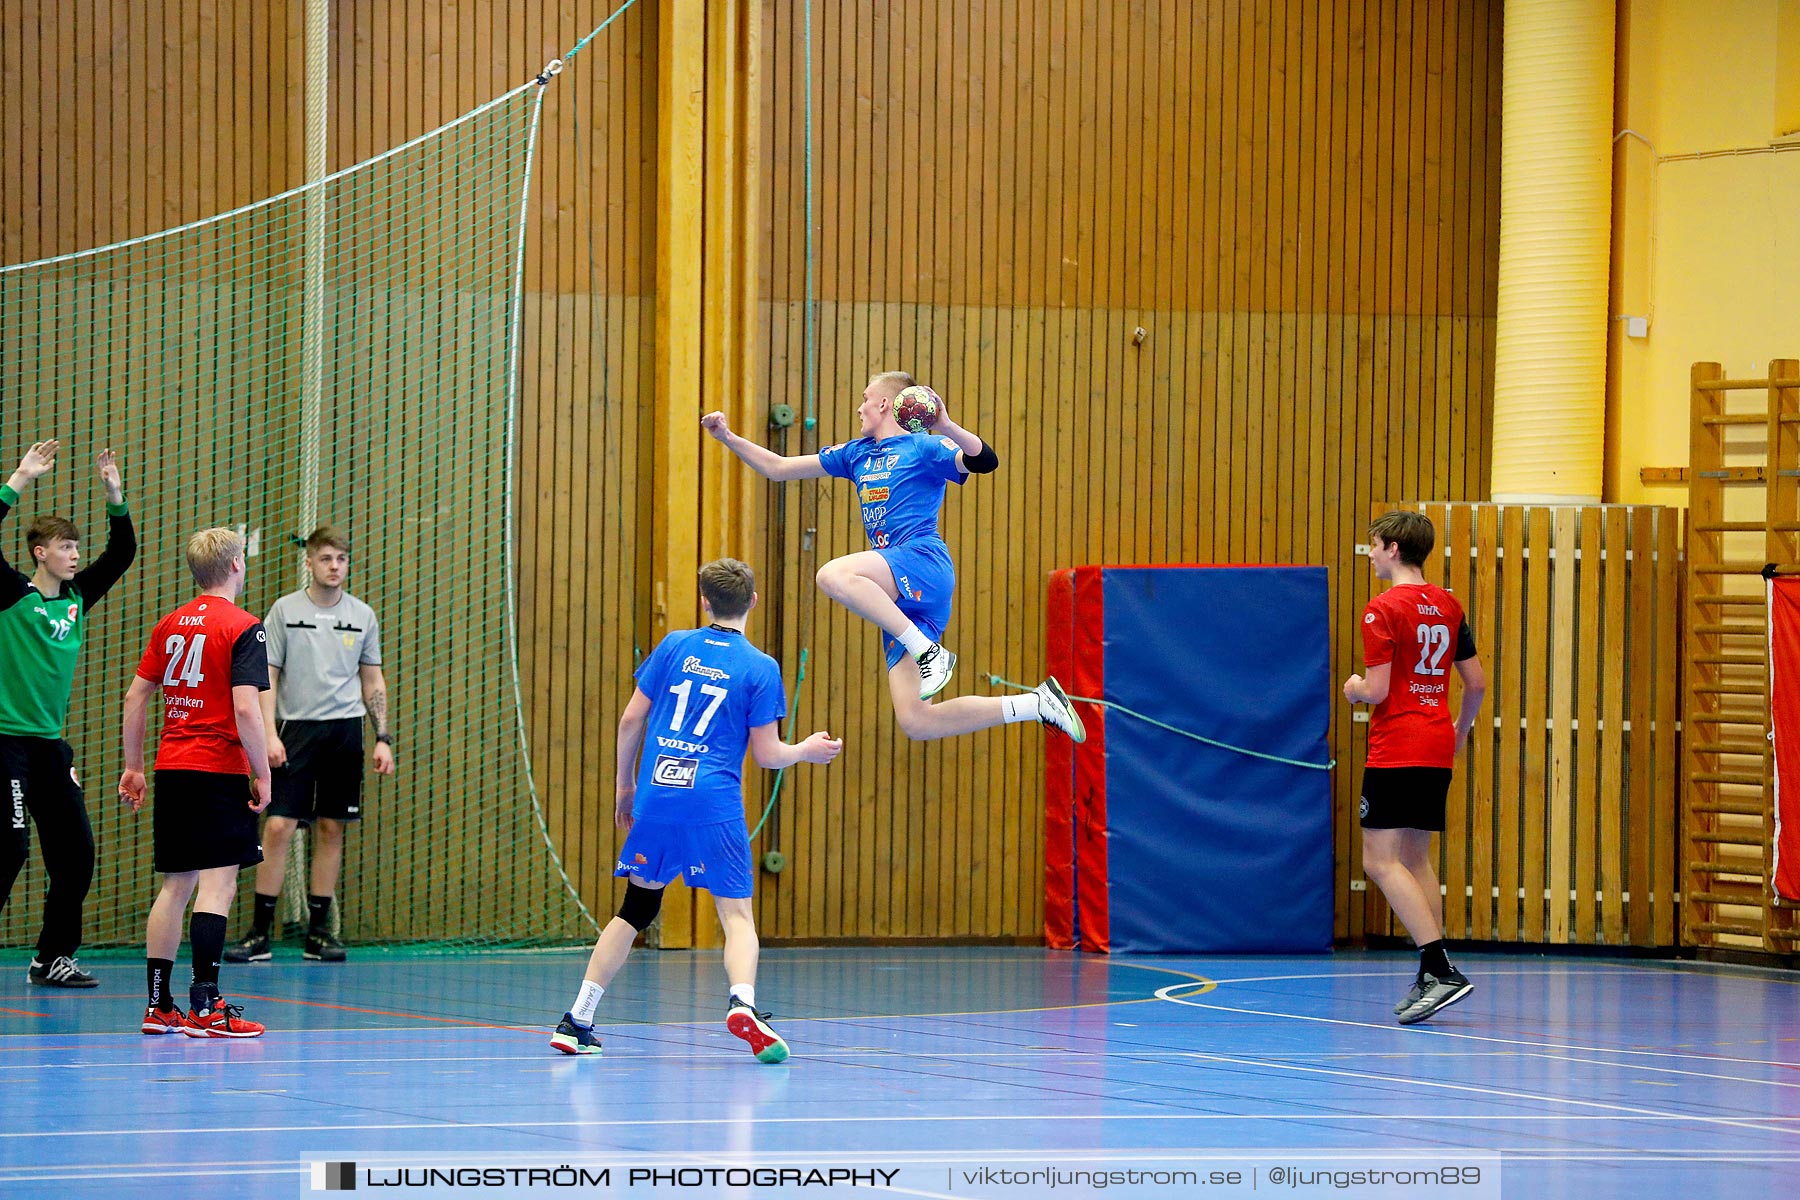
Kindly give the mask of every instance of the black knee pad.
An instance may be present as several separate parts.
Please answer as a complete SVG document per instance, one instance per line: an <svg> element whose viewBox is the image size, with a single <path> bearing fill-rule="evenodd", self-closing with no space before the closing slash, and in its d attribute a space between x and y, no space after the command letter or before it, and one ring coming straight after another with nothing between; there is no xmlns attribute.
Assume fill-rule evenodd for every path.
<svg viewBox="0 0 1800 1200"><path fill-rule="evenodd" d="M617 915L639 932L643 932L654 920L660 909L664 889L643 887L628 880L627 893Z"/></svg>

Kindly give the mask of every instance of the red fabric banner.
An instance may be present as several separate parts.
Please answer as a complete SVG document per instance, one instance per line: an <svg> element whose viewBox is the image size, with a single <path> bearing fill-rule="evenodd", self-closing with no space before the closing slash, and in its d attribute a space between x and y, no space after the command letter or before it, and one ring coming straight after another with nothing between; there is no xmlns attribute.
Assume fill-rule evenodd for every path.
<svg viewBox="0 0 1800 1200"><path fill-rule="evenodd" d="M1773 884L1775 892L1786 899L1800 901L1800 578L1786 577L1769 581L1769 621L1772 723L1775 765Z"/></svg>
<svg viewBox="0 0 1800 1200"><path fill-rule="evenodd" d="M1066 950L1075 949L1075 910L1074 744L1063 736L1044 737L1045 759L1045 941L1050 948ZM1063 568L1050 574L1047 599L1047 633L1046 656L1048 673L1063 679L1073 680L1075 621L1075 571Z"/></svg>

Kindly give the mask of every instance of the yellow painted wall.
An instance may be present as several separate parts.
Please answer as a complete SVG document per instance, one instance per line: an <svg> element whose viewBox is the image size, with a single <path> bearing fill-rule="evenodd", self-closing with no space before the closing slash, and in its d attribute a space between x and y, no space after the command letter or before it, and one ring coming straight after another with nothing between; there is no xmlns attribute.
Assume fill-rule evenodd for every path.
<svg viewBox="0 0 1800 1200"><path fill-rule="evenodd" d="M1791 132L1800 82L1792 65L1800 36L1800 0L1621 0L1615 129L1633 129L1650 144L1628 135L1616 140L1608 421L1608 501L1685 504L1685 487L1641 484L1639 468L1688 465L1689 364L1701 360L1721 361L1731 377L1759 377L1772 357L1800 356L1800 137ZM1648 337L1628 338L1623 317L1649 316Z"/></svg>

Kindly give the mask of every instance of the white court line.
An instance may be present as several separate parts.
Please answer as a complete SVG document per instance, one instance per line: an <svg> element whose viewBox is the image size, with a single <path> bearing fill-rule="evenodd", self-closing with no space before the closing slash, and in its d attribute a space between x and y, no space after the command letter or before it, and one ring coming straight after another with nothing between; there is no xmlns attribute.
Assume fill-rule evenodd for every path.
<svg viewBox="0 0 1800 1200"><path fill-rule="evenodd" d="M1205 1003L1167 994L1182 989L1178 983L1156 990L1155 998L1180 1005L1245 1015L1279 1018L1401 1033L1411 1036L1423 1035L1505 1045L1521 1046L1540 1051L1574 1051L1691 1060L1705 1062L1800 1068L1800 1062L1756 1059L1727 1056L1546 1042L1463 1033L1441 1028L1380 1023Z"/></svg>
<svg viewBox="0 0 1800 1200"><path fill-rule="evenodd" d="M1412 1088L1420 1087L1555 1105L1567 1105L1633 1115L1668 1117L1680 1115L1661 1110L1578 1099L1573 1097L1541 1094L1487 1086L1302 1065L1269 1060L1249 1059L1191 1051L1187 1056L1197 1059L1263 1069L1270 1068L1308 1074L1323 1075ZM1795 1130L1753 1124L1752 1119L1729 1117L1708 1118L1713 1124L1788 1135Z"/></svg>
<svg viewBox="0 0 1800 1200"><path fill-rule="evenodd" d="M434 1063L543 1063L552 1069L571 1066L569 1055L546 1052L539 1054L491 1054L487 1056L434 1056L427 1058L265 1058L239 1063L228 1058L211 1063L202 1058L162 1061L95 1061L91 1063L0 1063L0 1070L122 1070L136 1067L152 1071L218 1065L249 1072L252 1079L307 1079L306 1072L260 1072L264 1067L306 1067L344 1063L387 1063L425 1067ZM1152 1061L1183 1057L1182 1049L1141 1049L1130 1051L1060 1047L1046 1051L903 1051L866 1047L837 1047L806 1042L806 1061L836 1061L859 1057L874 1060L914 1060L941 1063L978 1058L1042 1058L1068 1067L1106 1060ZM1282 1054L1283 1061L1308 1058L1516 1058L1517 1051L1313 1051ZM602 1056L611 1063L706 1063L717 1058L743 1058L742 1050L731 1047L721 1054L709 1054L704 1047L678 1054L645 1054L617 1047ZM1727 1080L1734 1076L1707 1076ZM1800 1087L1791 1082L1779 1087Z"/></svg>
<svg viewBox="0 0 1800 1200"><path fill-rule="evenodd" d="M1388 970L1316 972L1215 979L1207 977L1215 985L1277 981L1354 979L1359 978L1395 978L1403 972L1393 969ZM1566 977L1613 976L1639 973L1641 971L1623 968L1604 968L1576 971L1547 968L1532 968L1493 971L1482 969L1481 978L1555 976Z"/></svg>
<svg viewBox="0 0 1800 1200"><path fill-rule="evenodd" d="M149 1070L226 1065L234 1070L253 1071L261 1068L292 1065L369 1064L423 1065L463 1061L480 1063L533 1062L565 1066L571 1058L548 1050L541 1053L486 1056L447 1056L425 1055L402 1058L349 1058L259 1059L252 1061L191 1059L108 1061L85 1063L0 1063L0 1071L62 1072L102 1069L143 1068ZM1064 1065L1074 1065L1084 1060L1126 1059L1136 1061L1178 1057L1188 1052L1177 1048L1126 1050L1059 1048L1047 1050L985 1051L925 1051L863 1047L836 1047L807 1042L806 1061L827 1061L858 1058L942 1062L969 1059L1042 1059ZM624 1048L601 1057L614 1062L707 1062L717 1057L742 1058L741 1048L735 1046L716 1056L703 1048L681 1053L637 1053ZM1509 1056L1511 1051L1472 1050L1468 1051L1386 1051L1318 1052L1317 1057L1466 1058ZM305 1073L279 1073L268 1077L306 1079Z"/></svg>
<svg viewBox="0 0 1800 1200"><path fill-rule="evenodd" d="M828 1116L717 1118L648 1118L612 1120L458 1121L246 1126L208 1125L207 1133L230 1134L363 1132L372 1133L412 1130L514 1130L568 1128L603 1128L886 1124L960 1122L1103 1122L1154 1121L1223 1122L1236 1121L1382 1123L1593 1122L1737 1125L1742 1119L1645 1111L1603 1115L1571 1113L1454 1115L1438 1113L1388 1114L1275 1113L1257 1114L1221 1113L996 1113ZM93 1130L0 1131L0 1140L166 1136L167 1127ZM1757 1122L1796 1126L1779 1132L1800 1132L1800 1116L1756 1117Z"/></svg>
<svg viewBox="0 0 1800 1200"><path fill-rule="evenodd" d="M170 1179L249 1175L262 1176L295 1175L305 1176L308 1168L291 1166L264 1169L251 1167L198 1170L148 1170L126 1166L116 1171L97 1170L87 1173L32 1175L11 1174L0 1169L0 1183L62 1182L84 1180L143 1179Z"/></svg>
<svg viewBox="0 0 1800 1200"><path fill-rule="evenodd" d="M1527 1052L1522 1057L1540 1058L1547 1061L1575 1063L1608 1067L1618 1070L1649 1072L1786 1089L1800 1089L1800 1082L1789 1082L1654 1066L1646 1063L1614 1061L1573 1057L1569 1055Z"/></svg>

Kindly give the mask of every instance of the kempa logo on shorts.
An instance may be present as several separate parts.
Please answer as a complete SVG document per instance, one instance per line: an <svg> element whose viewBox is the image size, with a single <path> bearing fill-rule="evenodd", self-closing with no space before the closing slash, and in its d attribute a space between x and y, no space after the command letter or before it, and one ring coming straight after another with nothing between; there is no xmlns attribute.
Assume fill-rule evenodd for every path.
<svg viewBox="0 0 1800 1200"><path fill-rule="evenodd" d="M10 780L13 813L12 828L17 829L27 829L22 781L16 778Z"/></svg>
<svg viewBox="0 0 1800 1200"><path fill-rule="evenodd" d="M690 789L694 787L699 763L698 758L681 758L665 755L659 755L653 769L653 782L662 786Z"/></svg>

